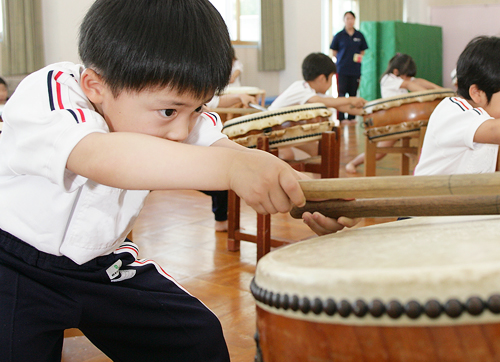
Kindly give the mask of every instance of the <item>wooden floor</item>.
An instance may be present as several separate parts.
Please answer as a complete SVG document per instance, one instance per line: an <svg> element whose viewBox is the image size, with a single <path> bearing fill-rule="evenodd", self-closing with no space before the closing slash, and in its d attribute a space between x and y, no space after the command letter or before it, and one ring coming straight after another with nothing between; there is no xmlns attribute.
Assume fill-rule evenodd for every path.
<svg viewBox="0 0 500 362"><path fill-rule="evenodd" d="M134 228L134 241L140 246L140 257L153 259L161 264L163 268L187 289L211 308L221 321L230 353L232 362L252 362L256 351L253 337L255 330L255 306L249 287L256 265L256 246L248 242L242 242L240 252L230 252L226 250L226 233L214 232L210 197L195 191L155 191L150 194ZM63 362L97 362L110 361L83 336L65 337L63 356ZM363 167L359 166L358 175L347 175L344 168L346 163L364 149L364 137L360 126L351 125L342 127L341 162L340 177L362 177ZM289 215L274 215L272 220L272 235L299 241L315 235L299 220L292 219ZM377 176L398 175L400 156L392 154L377 163ZM255 231L255 214L250 208L242 206L242 226L249 231ZM375 223L391 221L395 219L366 219L356 226L361 227Z"/></svg>

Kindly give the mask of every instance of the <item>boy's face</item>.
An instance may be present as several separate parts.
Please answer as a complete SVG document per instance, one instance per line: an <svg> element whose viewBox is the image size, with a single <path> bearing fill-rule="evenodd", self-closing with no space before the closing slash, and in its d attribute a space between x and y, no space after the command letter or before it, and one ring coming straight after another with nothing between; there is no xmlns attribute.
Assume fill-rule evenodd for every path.
<svg viewBox="0 0 500 362"><path fill-rule="evenodd" d="M0 84L0 104L1 104L5 103L8 97L8 90L5 84Z"/></svg>
<svg viewBox="0 0 500 362"><path fill-rule="evenodd" d="M327 92L331 87L332 85L333 73L327 77L323 75L320 76L321 82L318 89L316 91L323 94L327 93Z"/></svg>
<svg viewBox="0 0 500 362"><path fill-rule="evenodd" d="M496 119L500 118L500 92L498 92L493 94L489 104L483 106L484 110L492 117Z"/></svg>
<svg viewBox="0 0 500 362"><path fill-rule="evenodd" d="M188 93L180 94L169 88L148 89L138 92L123 91L116 99L111 92L105 92L102 97L102 102L96 106L105 119L112 132L130 132L146 134L174 141L183 141L188 135L198 117L204 110L203 105L211 99L205 100L195 98Z"/></svg>

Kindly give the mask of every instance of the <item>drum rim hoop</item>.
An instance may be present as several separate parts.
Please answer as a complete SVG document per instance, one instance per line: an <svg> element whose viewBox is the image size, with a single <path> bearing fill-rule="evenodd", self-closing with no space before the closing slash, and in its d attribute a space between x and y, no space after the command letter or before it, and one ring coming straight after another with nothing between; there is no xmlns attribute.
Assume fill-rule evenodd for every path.
<svg viewBox="0 0 500 362"><path fill-rule="evenodd" d="M385 314L392 319L398 319L405 316L415 319L425 315L434 320L442 315L454 319L459 318L464 312L473 316L477 316L488 310L495 314L500 314L500 294L493 294L486 300L476 296L469 297L464 303L452 297L443 304L435 299L430 299L423 303L413 300L403 303L395 299L385 302L375 298L369 302L359 299L352 303L344 299L337 302L332 298L322 302L321 298L298 297L295 293L294 295L275 293L258 286L254 277L249 288L256 301L279 310L289 310L306 314L311 312L317 315L324 314L330 317L336 314L345 319L350 316L361 318L366 316L381 317Z"/></svg>
<svg viewBox="0 0 500 362"><path fill-rule="evenodd" d="M364 109L371 108L381 104L386 103L389 101L393 102L396 101L423 96L427 96L447 94L455 94L452 89L445 88L445 89L433 91L429 91L423 94L420 92L409 92L405 94L396 96L377 99L369 102L362 108Z"/></svg>
<svg viewBox="0 0 500 362"><path fill-rule="evenodd" d="M319 137L325 132L318 132L320 133L315 133L299 136L284 139L272 140L269 141L269 145L272 146L277 145L281 143L289 142L302 139L314 138L315 137ZM255 148L258 146L256 145L250 145L252 146L247 146L247 148Z"/></svg>
<svg viewBox="0 0 500 362"><path fill-rule="evenodd" d="M329 109L325 105L319 106L305 107L301 109L292 109L279 112L279 109L275 111L270 111L253 113L251 116L258 115L251 119L245 119L241 120L228 124L229 122L228 120L223 127L223 130L233 126L255 121L266 118L268 118L271 114L266 112L275 112L277 113L272 113L272 117L273 116L279 116L287 114L294 113L298 111L304 111L324 109L327 110ZM236 120L245 117L239 117L234 119ZM259 115L262 113L267 113L264 115Z"/></svg>

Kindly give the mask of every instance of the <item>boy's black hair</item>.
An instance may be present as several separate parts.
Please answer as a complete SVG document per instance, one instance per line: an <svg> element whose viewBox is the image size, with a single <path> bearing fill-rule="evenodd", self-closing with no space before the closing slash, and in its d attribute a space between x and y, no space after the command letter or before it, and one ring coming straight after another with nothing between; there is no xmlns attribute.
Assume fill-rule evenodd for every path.
<svg viewBox="0 0 500 362"><path fill-rule="evenodd" d="M347 14L351 14L354 18L356 18L355 14L351 11L346 11L344 14L344 19Z"/></svg>
<svg viewBox="0 0 500 362"><path fill-rule="evenodd" d="M303 60L302 67L302 74L305 81L311 81L317 78L318 76L323 75L327 78L332 74L336 74L336 66L330 57L322 53L311 53Z"/></svg>
<svg viewBox="0 0 500 362"><path fill-rule="evenodd" d="M478 89L484 91L487 97L488 103L491 101L493 94L500 91L500 38L496 37L480 36L470 41L459 57L457 64L457 80L458 84L457 93L462 97L468 100L471 100L469 89L471 85L477 85Z"/></svg>
<svg viewBox="0 0 500 362"><path fill-rule="evenodd" d="M87 13L80 27L79 54L85 66L93 69L100 75L116 97L122 90L139 91L147 88L168 87L182 94L187 92L200 99L205 98L214 92L219 93L228 83L232 66L232 48L227 28L221 16L208 0L96 0Z"/></svg>
<svg viewBox="0 0 500 362"><path fill-rule="evenodd" d="M6 86L7 88L7 84L4 78L0 77L0 84L2 84Z"/></svg>
<svg viewBox="0 0 500 362"><path fill-rule="evenodd" d="M414 77L416 75L417 71L416 63L410 55L401 53L398 53L392 57L389 62L386 70L383 74L382 77L387 74L393 73L393 70L397 69L399 73L399 76L403 75L404 76Z"/></svg>

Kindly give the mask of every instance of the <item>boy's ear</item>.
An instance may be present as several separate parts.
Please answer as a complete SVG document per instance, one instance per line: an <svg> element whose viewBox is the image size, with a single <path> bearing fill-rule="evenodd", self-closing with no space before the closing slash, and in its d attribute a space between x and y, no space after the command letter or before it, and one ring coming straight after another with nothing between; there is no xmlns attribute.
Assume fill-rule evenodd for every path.
<svg viewBox="0 0 500 362"><path fill-rule="evenodd" d="M475 84L474 84L470 86L469 90L469 94L473 102L482 107L488 105L488 100L485 92L479 89L477 85Z"/></svg>
<svg viewBox="0 0 500 362"><path fill-rule="evenodd" d="M80 80L80 85L83 91L92 103L97 104L102 103L104 93L108 90L102 79L94 70L86 68L82 74Z"/></svg>

